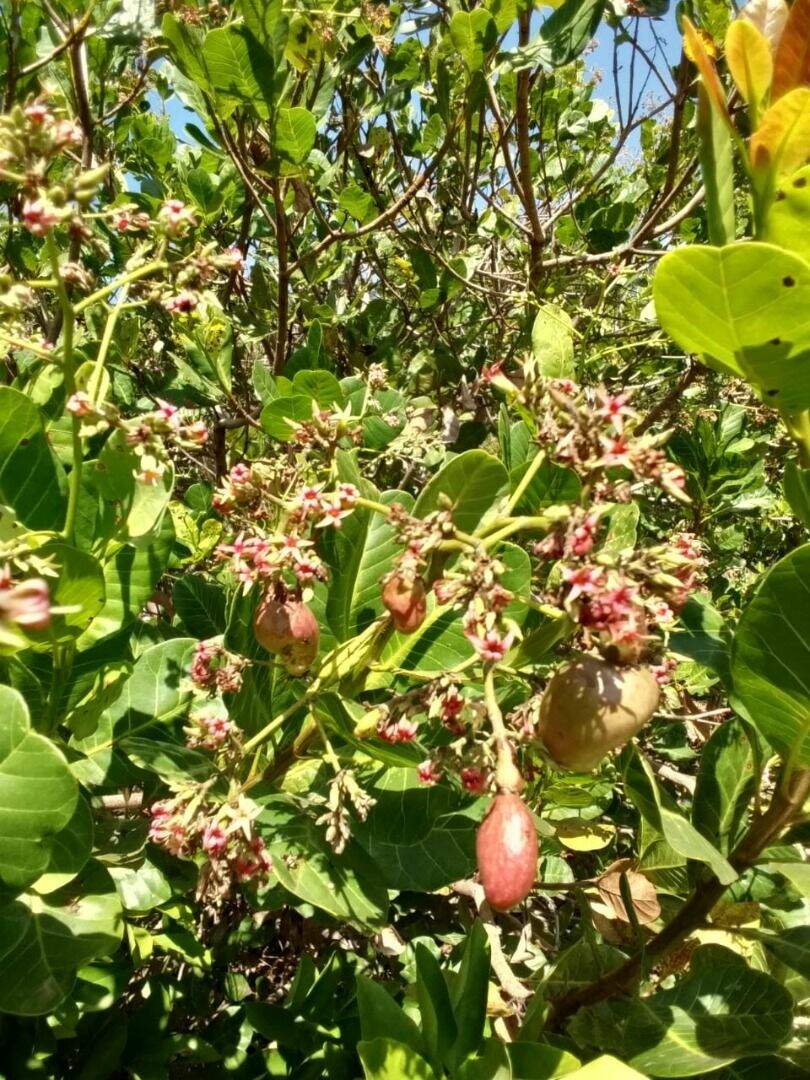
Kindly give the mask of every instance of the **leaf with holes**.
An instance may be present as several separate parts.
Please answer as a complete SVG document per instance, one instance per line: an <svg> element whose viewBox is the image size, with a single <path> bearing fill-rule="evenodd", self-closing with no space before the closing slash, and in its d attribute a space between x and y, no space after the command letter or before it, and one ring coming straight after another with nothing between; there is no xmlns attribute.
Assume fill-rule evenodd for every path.
<svg viewBox="0 0 810 1080"><path fill-rule="evenodd" d="M660 325L684 350L699 355L707 365L721 371L748 379L761 389L765 399L792 413L810 406L810 264L768 243L746 242L721 247L685 247L669 253L660 261L654 280L654 300Z"/></svg>

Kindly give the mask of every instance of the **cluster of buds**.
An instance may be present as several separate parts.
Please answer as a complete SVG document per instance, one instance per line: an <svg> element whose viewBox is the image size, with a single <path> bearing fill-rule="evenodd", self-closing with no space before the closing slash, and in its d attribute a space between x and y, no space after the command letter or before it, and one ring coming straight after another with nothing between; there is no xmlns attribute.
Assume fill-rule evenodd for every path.
<svg viewBox="0 0 810 1080"><path fill-rule="evenodd" d="M149 839L177 857L191 858L202 852L209 864L200 879L221 895L229 890L231 884L265 880L272 869L272 860L267 852L262 837L256 832L254 822L260 808L238 793L224 803L213 803L204 785L182 790L173 797L154 803L149 810L150 818Z"/></svg>
<svg viewBox="0 0 810 1080"><path fill-rule="evenodd" d="M242 671L246 662L243 658L229 652L215 640L199 641L196 647L189 674L194 686L213 695L218 692L223 693L237 693L242 687Z"/></svg>
<svg viewBox="0 0 810 1080"><path fill-rule="evenodd" d="M376 801L361 788L352 770L343 768L339 770L331 781L326 799L326 810L315 822L326 826L326 840L338 855L343 851L351 836L350 820L350 807L360 821L365 821Z"/></svg>
<svg viewBox="0 0 810 1080"><path fill-rule="evenodd" d="M458 567L434 583L433 590L439 604L467 604L463 622L463 631L481 660L488 663L501 661L511 647L519 633L517 626L503 614L512 599L512 594L499 583L506 568L501 563L484 552L467 555L460 562Z"/></svg>
<svg viewBox="0 0 810 1080"><path fill-rule="evenodd" d="M10 566L6 565L0 571L0 652L5 648L16 650L27 645L26 634L30 632L41 632L49 628L53 611L48 583L40 576L21 581L15 581L12 575Z"/></svg>
<svg viewBox="0 0 810 1080"><path fill-rule="evenodd" d="M66 411L80 421L80 433L82 437L88 437L108 428L116 428L138 459L138 466L132 473L138 481L151 486L158 484L164 475L169 461L166 446L167 441L187 450L199 449L208 440L208 429L202 420L184 421L181 409L158 398L156 410L125 421L119 411L111 402L96 400L95 396L85 390L78 390L67 400Z"/></svg>
<svg viewBox="0 0 810 1080"><path fill-rule="evenodd" d="M313 400L312 407L312 420L297 422L287 419L287 423L291 430L291 440L299 448L310 448L325 451L330 457L345 439L352 444L358 444L362 438L362 430L360 419L352 414L350 404L343 409L321 409L317 402Z"/></svg>
<svg viewBox="0 0 810 1080"><path fill-rule="evenodd" d="M237 727L229 718L223 706L208 705L189 714L188 723L184 728L187 745L191 748L198 748L216 752L224 752L230 747L239 748L239 733Z"/></svg>
<svg viewBox="0 0 810 1080"><path fill-rule="evenodd" d="M83 141L82 129L71 120L58 117L45 101L35 100L22 107L17 106L8 114L0 117L0 178L18 185L22 193L20 216L24 227L34 236L43 237L65 221L82 226L77 211L91 200L108 170L106 165L88 170L77 169L60 177L59 183L49 184L48 174L54 161L65 152L80 147Z"/></svg>
<svg viewBox="0 0 810 1080"><path fill-rule="evenodd" d="M668 543L645 549L618 553L592 553L589 548L579 556L568 543L558 540L555 548L563 548L557 568L562 582L549 599L561 606L580 627L585 645L598 647L608 659L633 664L653 653L661 640L650 631L657 630L666 633L674 622L676 614L698 583L704 562L695 538L689 534L679 534ZM538 545L544 555L553 554L547 538Z"/></svg>
<svg viewBox="0 0 810 1080"><path fill-rule="evenodd" d="M244 267L244 257L238 248L232 247L223 252L217 252L209 245L185 259L175 276L171 286L161 294L161 304L168 313L174 316L188 316L197 312L201 302L200 290L212 282L221 274L239 272Z"/></svg>

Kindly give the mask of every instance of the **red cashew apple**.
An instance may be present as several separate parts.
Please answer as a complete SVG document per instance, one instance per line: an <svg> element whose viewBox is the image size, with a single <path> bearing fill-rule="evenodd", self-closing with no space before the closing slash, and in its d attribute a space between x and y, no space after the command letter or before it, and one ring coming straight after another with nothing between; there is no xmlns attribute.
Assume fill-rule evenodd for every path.
<svg viewBox="0 0 810 1080"><path fill-rule="evenodd" d="M506 911L525 899L535 882L538 853L537 835L532 817L519 795L511 792L501 792L494 797L486 816L478 830L476 840L477 863L486 898L491 908L498 911Z"/></svg>

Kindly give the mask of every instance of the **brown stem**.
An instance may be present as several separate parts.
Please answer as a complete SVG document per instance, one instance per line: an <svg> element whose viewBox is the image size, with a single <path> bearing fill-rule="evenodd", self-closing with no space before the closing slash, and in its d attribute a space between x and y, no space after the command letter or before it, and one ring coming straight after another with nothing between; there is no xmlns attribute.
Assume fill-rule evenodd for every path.
<svg viewBox="0 0 810 1080"><path fill-rule="evenodd" d="M274 178L272 183L276 225L278 264L278 318L273 371L278 375L282 370L286 360L286 353L288 326L289 296L288 241L287 221L283 203L283 192L278 178Z"/></svg>
<svg viewBox="0 0 810 1080"><path fill-rule="evenodd" d="M727 888L715 878L708 878L697 885L688 899L665 928L646 944L644 951L631 957L616 969L592 983L553 1000L548 1024L549 1030L558 1030L566 1019L581 1008L629 992L642 975L642 959L646 965L662 958L705 922L709 914ZM754 864L764 849L776 840L800 812L810 792L810 769L796 770L774 796L767 811L752 822L746 834L728 860L738 873L742 873Z"/></svg>
<svg viewBox="0 0 810 1080"><path fill-rule="evenodd" d="M529 138L530 116L529 103L531 84L531 73L529 69L518 72L516 91L516 129L520 186L519 191L531 230L531 238L529 242L529 289L539 295L542 275L543 229L540 221L533 189ZM521 13L519 17L519 45L524 46L529 45L531 30L531 9Z"/></svg>
<svg viewBox="0 0 810 1080"><path fill-rule="evenodd" d="M642 435L674 406L678 402L686 388L692 384L697 376L699 369L693 362L672 389L655 405L651 408L634 430L634 435L638 436Z"/></svg>

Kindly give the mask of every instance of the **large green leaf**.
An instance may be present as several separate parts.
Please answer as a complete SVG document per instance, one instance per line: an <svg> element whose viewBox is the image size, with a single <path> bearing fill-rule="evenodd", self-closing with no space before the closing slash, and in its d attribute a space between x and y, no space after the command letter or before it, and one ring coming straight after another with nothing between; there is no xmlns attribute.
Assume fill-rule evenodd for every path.
<svg viewBox="0 0 810 1080"><path fill-rule="evenodd" d="M374 864L355 842L351 841L342 855L336 855L325 840L323 826L319 826L294 802L284 797L275 797L268 801L257 820L274 863L274 871L281 884L292 894L338 918L359 926L378 928L384 924L388 906L387 892Z"/></svg>
<svg viewBox="0 0 810 1080"><path fill-rule="evenodd" d="M72 817L66 826L52 838L50 859L45 873L34 882L31 887L32 891L45 895L65 886L81 871L87 862L92 851L94 830L93 817L88 803L84 798L78 797Z"/></svg>
<svg viewBox="0 0 810 1080"><path fill-rule="evenodd" d="M188 673L192 654L196 641L188 638L176 638L150 647L140 655L119 696L104 714L97 730L86 738L73 740L71 745L89 758L96 759L95 767L104 770L111 758L113 749L118 743L126 750L126 736L138 736L153 725L163 724L180 715L187 708L191 695Z"/></svg>
<svg viewBox="0 0 810 1080"><path fill-rule="evenodd" d="M435 1080L435 1075L429 1065L417 1052L405 1045L389 1038L378 1038L372 1040L359 1042L357 1048L366 1080L402 1080L406 1077L410 1080Z"/></svg>
<svg viewBox="0 0 810 1080"><path fill-rule="evenodd" d="M766 400L792 413L810 407L810 266L798 257L767 243L745 242L721 247L691 246L668 253L659 263L654 282L654 298L658 319L663 329L685 350L699 355L708 365L748 379L761 389Z"/></svg>
<svg viewBox="0 0 810 1080"><path fill-rule="evenodd" d="M484 8L479 7L470 12L458 11L452 17L449 28L450 38L455 48L461 55L465 65L470 73L481 69L488 54L497 42L498 32L493 16Z"/></svg>
<svg viewBox="0 0 810 1080"><path fill-rule="evenodd" d="M743 612L734 637L732 656L732 673L735 695L754 725L784 758L789 758L796 767L810 767L810 543L795 550L770 569L763 579L755 596Z"/></svg>
<svg viewBox="0 0 810 1080"><path fill-rule="evenodd" d="M47 440L38 409L28 396L12 388L4 386L0 388L0 503L12 508L21 522L28 528L57 531L63 526L65 514L65 476Z"/></svg>
<svg viewBox="0 0 810 1080"><path fill-rule="evenodd" d="M483 810L481 803L469 805L469 800L447 785L425 786L419 783L414 769L388 767L367 787L376 802L366 822L355 826L354 834L378 866L389 888L432 891L469 875L475 866L475 832Z"/></svg>
<svg viewBox="0 0 810 1080"><path fill-rule="evenodd" d="M719 945L706 945L695 951L689 974L670 990L660 990L646 998L611 1002L579 1011L569 1029L578 1042L614 1052L634 1068L651 1077L677 1077L703 1074L743 1057L775 1051L786 1040L792 1024L792 1003L790 995L773 977L748 967L742 957Z"/></svg>
<svg viewBox="0 0 810 1080"><path fill-rule="evenodd" d="M242 13L245 24L257 41L277 65L282 59L288 32L288 21L283 12L282 0L240 0L239 7Z"/></svg>
<svg viewBox="0 0 810 1080"><path fill-rule="evenodd" d="M575 60L584 50L592 40L601 20L604 8L604 0L566 0L546 19L541 28L539 42L540 48L539 59L553 66L562 66Z"/></svg>
<svg viewBox="0 0 810 1080"><path fill-rule="evenodd" d="M109 872L98 863L90 862L79 877L62 889L43 898L33 894L25 894L0 907L0 1011L27 1016L36 1016L51 1012L70 991L79 967L95 957L109 954L117 948L123 933L120 902Z"/></svg>
<svg viewBox="0 0 810 1080"><path fill-rule="evenodd" d="M167 514L161 522L159 534L151 543L137 546L123 544L104 567L105 602L103 607L77 641L77 649L88 650L98 642L133 623L152 595L168 563L174 534L171 517Z"/></svg>
<svg viewBox="0 0 810 1080"><path fill-rule="evenodd" d="M679 854L687 858L706 863L723 884L729 884L736 879L737 875L732 866L707 838L700 833L682 813L668 793L659 787L649 762L632 745L624 753L625 767L624 779L627 794L647 823L666 839L667 843Z"/></svg>
<svg viewBox="0 0 810 1080"><path fill-rule="evenodd" d="M551 304L543 304L539 308L532 327L532 351L541 375L548 378L571 378L575 376L574 360L573 329L570 316L561 307Z"/></svg>
<svg viewBox="0 0 810 1080"><path fill-rule="evenodd" d="M791 176L782 179L776 197L771 203L765 219L764 239L797 255L810 262L810 165L804 165Z"/></svg>
<svg viewBox="0 0 810 1080"><path fill-rule="evenodd" d="M272 68L267 61L267 55L247 28L231 25L211 29L205 36L202 53L209 81L215 92L220 103L235 104L252 107L265 116L269 114L269 103L273 99Z"/></svg>
<svg viewBox="0 0 810 1080"><path fill-rule="evenodd" d="M50 650L57 642L62 644L78 639L105 605L105 588L104 573L98 560L88 553L62 542L51 542L40 549L42 555L52 557L57 577L48 579L52 605L65 609L63 613L52 616L50 625L47 630L30 634L37 648Z"/></svg>
<svg viewBox="0 0 810 1080"><path fill-rule="evenodd" d="M481 921L477 919L468 934L459 970L451 989L451 1001L456 1021L457 1037L447 1057L452 1070L458 1067L465 1058L477 1049L482 1038L486 1019L490 968L490 943Z"/></svg>
<svg viewBox="0 0 810 1080"><path fill-rule="evenodd" d="M0 880L7 887L24 888L45 873L51 860L55 836L69 824L76 807L78 788L61 751L46 737L31 730L28 711L22 696L10 687L0 685Z"/></svg>
<svg viewBox="0 0 810 1080"><path fill-rule="evenodd" d="M699 155L706 196L706 211L710 243L721 246L734 242L735 237L734 186L734 166L731 137L728 126L711 105L708 94L703 84L699 82L697 120L699 139Z"/></svg>
<svg viewBox="0 0 810 1080"><path fill-rule="evenodd" d="M385 988L366 976L357 975L357 1000L362 1036L365 1041L379 1037L392 1037L420 1053L423 1048L419 1028L394 1000Z"/></svg>
<svg viewBox="0 0 810 1080"><path fill-rule="evenodd" d="M314 145L316 134L316 124L314 116L308 109L296 105L296 107L281 107L276 114L275 131L275 147L281 157L296 165L305 161ZM296 383L295 390L299 390Z"/></svg>
<svg viewBox="0 0 810 1080"><path fill-rule="evenodd" d="M417 500L414 510L415 517L424 517L429 513L447 506L452 510L454 522L460 530L472 532L509 482L506 471L501 463L496 458L482 450L474 449L465 452L452 459L429 481Z"/></svg>
<svg viewBox="0 0 810 1080"><path fill-rule="evenodd" d="M741 721L734 718L718 727L702 750L691 819L695 827L726 856L739 840L748 807L758 782L754 750Z"/></svg>
<svg viewBox="0 0 810 1080"><path fill-rule="evenodd" d="M386 516L358 508L344 521L340 530L326 530L321 542L321 551L333 571L326 606L326 617L337 641L344 641L365 629L382 611L380 579L392 567L395 556L403 549ZM379 497L374 488L368 493L363 486L362 493L387 505L398 502L410 509L412 502L407 493L387 492Z"/></svg>
<svg viewBox="0 0 810 1080"><path fill-rule="evenodd" d="M224 633L226 625L225 594L223 587L199 574L189 574L179 578L174 587L172 597L177 616L188 633L201 639L212 638Z"/></svg>

